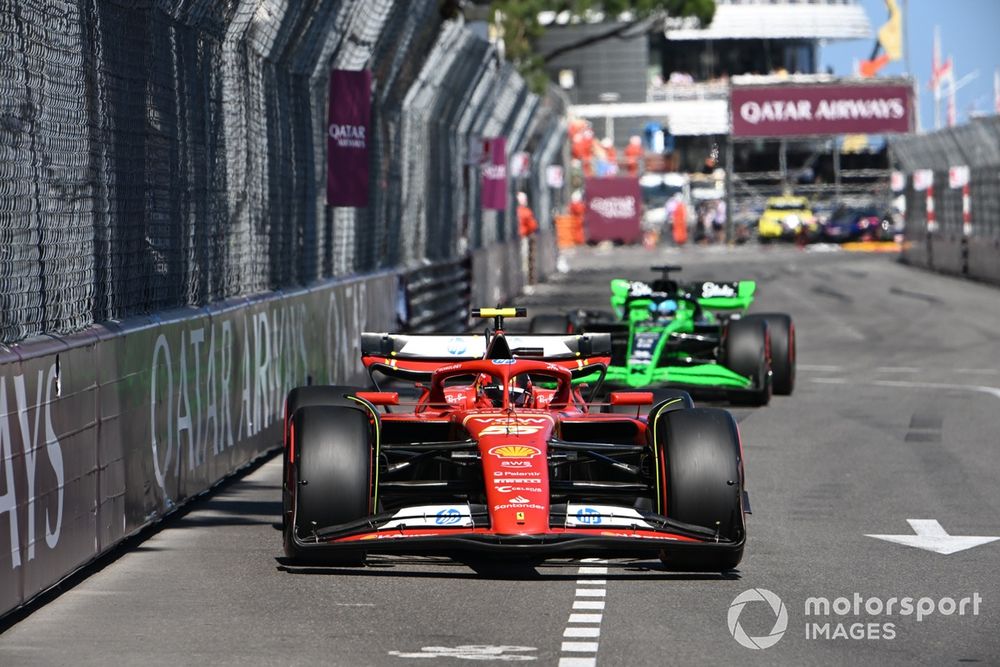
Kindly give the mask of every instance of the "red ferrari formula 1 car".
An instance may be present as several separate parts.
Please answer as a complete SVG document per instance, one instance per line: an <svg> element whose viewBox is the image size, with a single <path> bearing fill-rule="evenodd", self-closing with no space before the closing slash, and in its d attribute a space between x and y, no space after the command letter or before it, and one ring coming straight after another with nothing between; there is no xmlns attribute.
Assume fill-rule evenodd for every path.
<svg viewBox="0 0 1000 667"><path fill-rule="evenodd" d="M358 566L369 553L446 554L469 551L540 558L562 556L660 557L668 568L689 571L722 571L740 563L745 543L744 512L748 512L740 438L734 418L725 410L694 407L688 394L678 391L639 415L654 400L650 392L613 392L605 405L587 402L596 389L572 381L606 368L610 360L610 334L509 336L503 332L503 317L524 316L522 308L474 310L474 316L494 318L494 328L481 335L438 336L364 333L361 355L377 389L386 377L415 383L418 397L404 406L398 392L323 386L299 387L288 394L285 413L284 550L295 562Z"/></svg>

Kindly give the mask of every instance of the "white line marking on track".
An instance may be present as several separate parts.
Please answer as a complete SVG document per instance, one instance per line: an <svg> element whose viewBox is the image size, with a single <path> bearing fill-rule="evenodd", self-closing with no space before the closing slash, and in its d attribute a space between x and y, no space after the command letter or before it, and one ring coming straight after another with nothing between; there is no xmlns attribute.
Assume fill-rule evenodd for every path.
<svg viewBox="0 0 1000 667"><path fill-rule="evenodd" d="M560 667L596 666L596 657L599 647L597 639L600 635L601 626L605 604L605 600L583 599L579 598L602 598L606 596L606 579L581 579L577 583L573 610L586 610L591 613L579 613L575 611L570 613L562 638L573 639L591 639L595 641L562 641L561 648ZM579 567L578 575L607 575L607 560L591 558L581 561L590 564ZM574 654L592 654L590 655L565 655Z"/></svg>
<svg viewBox="0 0 1000 667"><path fill-rule="evenodd" d="M834 372L842 370L843 367L838 365L821 365L801 364L797 364L797 370L826 372Z"/></svg>
<svg viewBox="0 0 1000 667"><path fill-rule="evenodd" d="M562 642L561 649L562 652L587 652L596 653L599 646L597 642Z"/></svg>
<svg viewBox="0 0 1000 667"><path fill-rule="evenodd" d="M578 588L576 591L576 597L604 597L607 592L603 589L587 589Z"/></svg>
<svg viewBox="0 0 1000 667"><path fill-rule="evenodd" d="M881 366L876 368L876 372L887 373L917 373L922 372L922 369L914 367L893 367Z"/></svg>
<svg viewBox="0 0 1000 667"><path fill-rule="evenodd" d="M573 637L599 637L600 633L600 626L569 626L564 631L563 636L568 638Z"/></svg>
<svg viewBox="0 0 1000 667"><path fill-rule="evenodd" d="M933 552L944 555L948 555L1000 540L1000 536L952 536L943 528L937 520L930 520L906 519L915 534L910 535L867 534L865 536Z"/></svg>
<svg viewBox="0 0 1000 667"><path fill-rule="evenodd" d="M896 380L878 380L869 382L852 380L851 384L858 386L865 385L869 386L942 390L961 390L982 393L993 396L1000 400L1000 387L943 383L919 382ZM822 384L847 384L849 380L842 378L810 378L810 382Z"/></svg>
<svg viewBox="0 0 1000 667"><path fill-rule="evenodd" d="M559 663L559 667L596 667L596 657L561 657Z"/></svg>
<svg viewBox="0 0 1000 667"><path fill-rule="evenodd" d="M602 620L602 614L598 613L571 613L569 619L568 623L595 623L600 624Z"/></svg>
<svg viewBox="0 0 1000 667"><path fill-rule="evenodd" d="M927 383L903 381L899 381L881 380L870 383L877 386L909 388L936 389L950 389L971 391L988 394L1000 399L1000 388L987 386L969 385L938 383Z"/></svg>
<svg viewBox="0 0 1000 667"><path fill-rule="evenodd" d="M573 609L578 610L603 610L605 607L605 602L602 600L574 600Z"/></svg>
<svg viewBox="0 0 1000 667"><path fill-rule="evenodd" d="M536 656L524 654L527 652L537 651L536 647L500 645L462 645L457 647L427 646L423 647L419 652L389 651L389 655L405 659L454 658L459 660L530 661L537 660ZM440 661L432 664L445 664Z"/></svg>
<svg viewBox="0 0 1000 667"><path fill-rule="evenodd" d="M996 369L979 369L959 368L953 370L957 372L970 374L993 375L1000 375L1000 370Z"/></svg>

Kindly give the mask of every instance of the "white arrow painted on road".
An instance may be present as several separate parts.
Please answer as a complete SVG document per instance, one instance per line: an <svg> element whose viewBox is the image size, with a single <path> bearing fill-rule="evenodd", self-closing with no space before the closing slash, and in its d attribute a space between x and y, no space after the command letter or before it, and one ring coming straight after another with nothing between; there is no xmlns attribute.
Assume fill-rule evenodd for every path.
<svg viewBox="0 0 1000 667"><path fill-rule="evenodd" d="M867 534L865 536L946 555L980 546L1000 539L1000 536L950 536L937 520L907 519L916 535L895 535Z"/></svg>

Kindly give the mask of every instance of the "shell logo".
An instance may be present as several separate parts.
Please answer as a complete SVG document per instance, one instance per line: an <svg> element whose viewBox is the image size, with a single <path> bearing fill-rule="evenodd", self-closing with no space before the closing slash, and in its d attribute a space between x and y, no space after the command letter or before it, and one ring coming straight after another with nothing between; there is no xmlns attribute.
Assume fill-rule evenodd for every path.
<svg viewBox="0 0 1000 667"><path fill-rule="evenodd" d="M525 445L502 445L491 448L487 453L502 458L532 458L541 454L540 450L534 447Z"/></svg>

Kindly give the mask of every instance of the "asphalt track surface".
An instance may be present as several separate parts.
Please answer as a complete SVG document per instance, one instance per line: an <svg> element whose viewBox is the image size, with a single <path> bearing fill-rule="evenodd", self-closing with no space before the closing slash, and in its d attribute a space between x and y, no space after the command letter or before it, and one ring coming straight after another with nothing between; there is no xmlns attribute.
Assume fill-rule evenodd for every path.
<svg viewBox="0 0 1000 667"><path fill-rule="evenodd" d="M790 248L740 248L724 252L707 248L653 253L639 249L577 252L569 257L570 273L521 299L534 313L573 306L605 307L610 277L643 277L650 263L684 263L686 279L761 280L757 310L786 310L795 318L799 339L799 376L795 393L760 409L735 409L745 444L747 478L752 506L746 555L738 570L721 576L665 573L655 561L550 561L536 567L514 563L463 563L437 558L379 557L359 569L306 569L283 566L278 529L280 461L273 460L209 496L0 635L0 665L335 664L339 665L480 664L482 659L573 665L646 665L737 662L773 664L1000 663L1000 541L946 555L874 539L866 534L914 534L907 519L935 520L952 535L1000 536L1000 290L904 267L888 256L798 251ZM744 591L759 588L773 592L784 602L788 629L772 647L756 651L736 643L727 624L731 602ZM936 612L926 617L867 613L867 601L930 597ZM778 618L766 602L749 602L736 619L748 637L767 637ZM807 597L852 598L860 594L861 614L806 616ZM978 612L939 614L938 599L979 596ZM830 623L829 637L807 638L813 623ZM864 623L865 638L850 637ZM839 623L848 637L834 637Z"/></svg>

